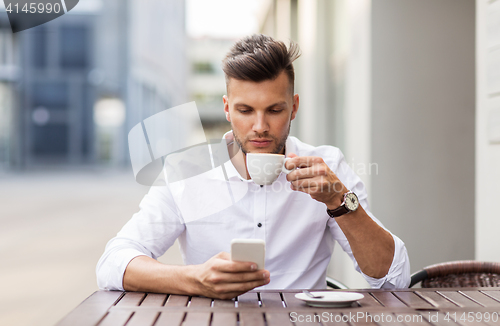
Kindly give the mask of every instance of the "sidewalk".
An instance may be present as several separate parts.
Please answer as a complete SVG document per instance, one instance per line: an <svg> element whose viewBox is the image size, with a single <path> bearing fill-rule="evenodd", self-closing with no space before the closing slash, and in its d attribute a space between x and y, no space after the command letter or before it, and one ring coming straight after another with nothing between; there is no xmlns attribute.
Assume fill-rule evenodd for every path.
<svg viewBox="0 0 500 326"><path fill-rule="evenodd" d="M138 209L138 205L148 188L134 183L132 171L118 171L93 169L85 171L40 171L36 172L0 174L0 276L2 283L0 299L0 325L34 325L38 326L53 325L97 289L95 273L95 266L108 240L113 237ZM176 244L161 260L177 264L182 263Z"/></svg>

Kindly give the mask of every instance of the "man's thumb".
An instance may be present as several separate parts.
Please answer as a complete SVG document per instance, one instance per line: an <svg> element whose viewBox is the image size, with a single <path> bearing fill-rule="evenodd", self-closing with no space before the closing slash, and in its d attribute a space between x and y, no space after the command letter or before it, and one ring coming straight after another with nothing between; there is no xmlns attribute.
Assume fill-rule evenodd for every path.
<svg viewBox="0 0 500 326"><path fill-rule="evenodd" d="M290 154L286 157L293 158L298 156L294 153L288 153Z"/></svg>

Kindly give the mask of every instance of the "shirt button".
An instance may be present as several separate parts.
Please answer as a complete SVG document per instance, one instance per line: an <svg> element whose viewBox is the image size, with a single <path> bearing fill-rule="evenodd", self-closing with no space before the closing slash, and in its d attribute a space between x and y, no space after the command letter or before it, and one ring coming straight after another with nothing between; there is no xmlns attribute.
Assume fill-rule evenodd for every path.
<svg viewBox="0 0 500 326"><path fill-rule="evenodd" d="M257 225L259 228L262 227L262 223L258 223Z"/></svg>
<svg viewBox="0 0 500 326"><path fill-rule="evenodd" d="M260 185L261 189L263 186L264 185Z"/></svg>

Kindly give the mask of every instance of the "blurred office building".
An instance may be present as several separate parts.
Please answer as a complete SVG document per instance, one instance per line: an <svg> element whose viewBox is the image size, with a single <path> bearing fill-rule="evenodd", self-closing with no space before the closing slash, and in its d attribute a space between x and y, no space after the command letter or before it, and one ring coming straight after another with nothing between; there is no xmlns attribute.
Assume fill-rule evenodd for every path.
<svg viewBox="0 0 500 326"><path fill-rule="evenodd" d="M207 139L215 139L219 138L231 128L225 117L222 97L226 92L226 88L224 74L222 68L222 60L233 44L237 40L225 38L203 37L199 38L189 38L188 49L189 71L187 86L190 100L195 101L197 106Z"/></svg>
<svg viewBox="0 0 500 326"><path fill-rule="evenodd" d="M4 8L0 9L0 131L0 163L3 167L24 168L43 166L105 163L128 164L127 134L131 127L157 112L187 101L185 46L184 1L88 0L82 1L72 10L63 16L44 24L15 34L11 32L7 15Z"/></svg>
<svg viewBox="0 0 500 326"><path fill-rule="evenodd" d="M12 118L14 101L16 94L16 88L15 88L17 77L19 73L18 66L18 55L14 37L10 30L10 26L6 25L4 21L0 19L0 169L5 166L10 160L12 142L11 144L12 123Z"/></svg>

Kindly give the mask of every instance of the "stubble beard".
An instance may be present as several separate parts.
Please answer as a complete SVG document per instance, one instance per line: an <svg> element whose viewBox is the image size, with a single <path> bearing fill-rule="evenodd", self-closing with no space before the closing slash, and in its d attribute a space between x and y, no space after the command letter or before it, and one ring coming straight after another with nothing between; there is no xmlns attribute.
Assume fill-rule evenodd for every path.
<svg viewBox="0 0 500 326"><path fill-rule="evenodd" d="M270 137L274 141L276 145L275 148L269 153L276 154L280 154L283 150L290 132L291 124L291 120L290 120L287 131L283 137L279 139L278 138L268 134L269 133L257 134L254 135L258 138L265 138L269 139ZM250 152L246 146L245 144L249 141L248 140L242 141L238 134L236 132L231 122L234 137L235 141L238 145L239 147L245 155Z"/></svg>

